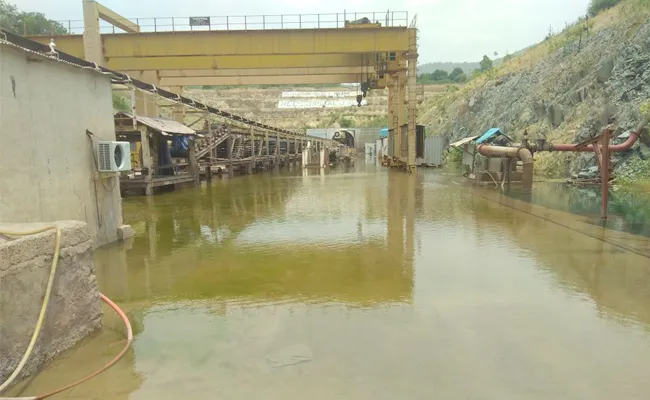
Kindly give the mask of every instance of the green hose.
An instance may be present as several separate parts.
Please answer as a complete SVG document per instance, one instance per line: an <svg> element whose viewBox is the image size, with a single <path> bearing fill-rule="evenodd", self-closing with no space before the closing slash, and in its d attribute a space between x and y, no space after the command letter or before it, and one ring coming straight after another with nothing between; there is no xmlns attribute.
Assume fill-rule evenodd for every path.
<svg viewBox="0 0 650 400"><path fill-rule="evenodd" d="M0 231L0 234L8 236L26 236L41 233L52 229L56 230L54 253L49 278L40 312L35 329L29 344L19 364L11 375L0 387L0 393L10 386L23 369L32 352L37 339L42 327L47 308L50 298L59 257L60 244L61 238L61 229L55 226L47 226L47 227L25 232Z"/></svg>

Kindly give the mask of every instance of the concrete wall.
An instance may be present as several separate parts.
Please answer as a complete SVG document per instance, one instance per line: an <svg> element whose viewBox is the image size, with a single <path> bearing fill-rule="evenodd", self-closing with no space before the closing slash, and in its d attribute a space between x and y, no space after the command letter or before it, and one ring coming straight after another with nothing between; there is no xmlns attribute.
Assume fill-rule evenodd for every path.
<svg viewBox="0 0 650 400"><path fill-rule="evenodd" d="M121 198L118 177L95 180L95 165L91 143L85 132L86 128L103 140L115 140L111 90L109 78L90 70L84 70L23 52L5 45L0 45L0 192L0 222L31 222L65 220L81 220L88 223L95 247L117 240L117 229L122 223Z"/></svg>
<svg viewBox="0 0 650 400"><path fill-rule="evenodd" d="M101 325L102 308L93 263L93 244L87 224L77 221L57 222L62 229L61 250L50 301L44 324L32 354L19 378L33 373L59 353L70 348ZM37 321L49 277L54 249L55 235L53 230L39 234L10 240L0 235L0 382L4 382L16 367L28 345ZM0 224L0 231L27 231L45 224Z"/></svg>

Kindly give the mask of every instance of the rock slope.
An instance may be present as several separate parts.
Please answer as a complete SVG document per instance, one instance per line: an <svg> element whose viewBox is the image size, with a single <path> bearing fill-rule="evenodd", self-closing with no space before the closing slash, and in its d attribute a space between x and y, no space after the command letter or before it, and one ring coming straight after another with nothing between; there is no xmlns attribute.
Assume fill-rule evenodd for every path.
<svg viewBox="0 0 650 400"><path fill-rule="evenodd" d="M641 118L641 110L650 99L650 7L645 0L629 0L589 21L582 20L484 75L472 81L455 92L430 99L420 111L420 122L428 126L430 131L445 135L451 140L481 133L492 127L498 127L519 140L526 129L532 138L546 138L552 142L576 143L598 134L610 118L615 118L619 126L616 135L620 135L635 127ZM550 176L566 176L596 165L592 154L556 153L539 153L536 157L536 170ZM650 157L647 144L638 144L627 154L614 160L618 176L634 176L639 162Z"/></svg>

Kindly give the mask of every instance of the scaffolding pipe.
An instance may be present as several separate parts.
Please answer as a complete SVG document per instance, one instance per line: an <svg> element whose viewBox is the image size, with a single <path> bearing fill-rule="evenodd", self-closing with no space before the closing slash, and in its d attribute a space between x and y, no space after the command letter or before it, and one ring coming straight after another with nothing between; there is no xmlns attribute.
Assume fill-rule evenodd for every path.
<svg viewBox="0 0 650 400"><path fill-rule="evenodd" d="M523 164L522 193L527 194L532 193L533 179L533 156L531 151L524 147L510 147L494 146L482 144L478 146L478 151L481 155L489 157L504 157L515 158L521 160Z"/></svg>

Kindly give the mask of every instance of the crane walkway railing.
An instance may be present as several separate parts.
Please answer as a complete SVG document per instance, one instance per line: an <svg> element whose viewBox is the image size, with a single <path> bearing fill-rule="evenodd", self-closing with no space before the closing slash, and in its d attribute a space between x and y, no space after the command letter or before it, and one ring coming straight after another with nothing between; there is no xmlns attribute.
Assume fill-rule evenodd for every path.
<svg viewBox="0 0 650 400"><path fill-rule="evenodd" d="M250 15L238 16L214 16L126 18L124 22L129 22L138 26L141 32L175 32L200 31L267 30L303 29L331 29L368 24L378 24L383 27L407 27L409 23L407 11L383 11L379 12L353 12L310 14ZM60 20L53 21L48 32L38 33L44 35L84 34L84 20ZM126 33L111 23L104 21L100 21L100 33L104 34L121 33ZM33 35L25 24L24 35Z"/></svg>

